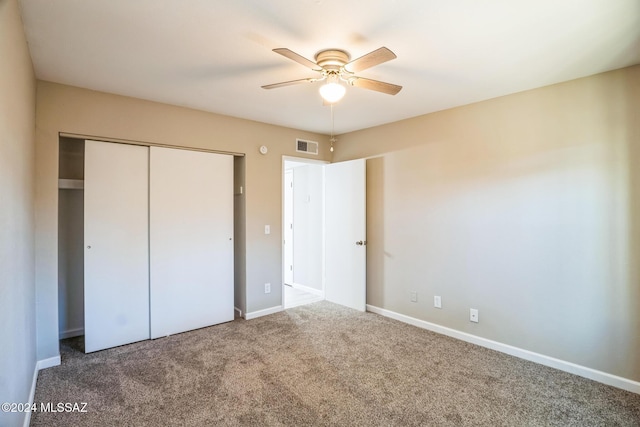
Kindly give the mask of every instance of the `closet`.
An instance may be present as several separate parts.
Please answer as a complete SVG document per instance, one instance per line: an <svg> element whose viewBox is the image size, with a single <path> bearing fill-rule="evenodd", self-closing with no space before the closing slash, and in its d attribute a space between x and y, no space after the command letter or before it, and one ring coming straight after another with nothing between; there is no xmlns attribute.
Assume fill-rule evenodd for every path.
<svg viewBox="0 0 640 427"><path fill-rule="evenodd" d="M233 157L229 155L162 147L153 147L86 140L84 144L83 217L83 274L85 351L90 352L151 338L155 338L233 320ZM64 222L61 205L60 225ZM61 141L61 175L63 145Z"/></svg>

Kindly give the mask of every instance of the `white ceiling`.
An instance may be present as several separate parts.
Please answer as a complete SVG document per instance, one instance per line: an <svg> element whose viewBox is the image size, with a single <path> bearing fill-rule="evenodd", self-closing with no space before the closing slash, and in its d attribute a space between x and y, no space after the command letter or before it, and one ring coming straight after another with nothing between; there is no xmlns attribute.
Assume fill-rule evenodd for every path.
<svg viewBox="0 0 640 427"><path fill-rule="evenodd" d="M23 19L37 78L44 80L135 97L326 134L331 132L330 109L322 104L315 82L264 91L261 85L315 76L315 72L270 51L284 46L312 60L317 51L328 48L344 48L354 59L384 45L397 54L397 59L363 71L358 75L404 86L396 97L349 86L345 98L334 108L336 134L343 133L640 63L640 0L190 0L21 0Z"/></svg>

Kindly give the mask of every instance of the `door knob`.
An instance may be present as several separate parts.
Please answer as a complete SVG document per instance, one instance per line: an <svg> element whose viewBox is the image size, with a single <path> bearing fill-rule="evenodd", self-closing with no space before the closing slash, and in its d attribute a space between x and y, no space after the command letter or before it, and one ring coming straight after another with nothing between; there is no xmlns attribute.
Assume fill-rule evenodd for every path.
<svg viewBox="0 0 640 427"><path fill-rule="evenodd" d="M361 246L366 245L367 242L365 241L359 240L361 241L358 241L357 240L356 245Z"/></svg>

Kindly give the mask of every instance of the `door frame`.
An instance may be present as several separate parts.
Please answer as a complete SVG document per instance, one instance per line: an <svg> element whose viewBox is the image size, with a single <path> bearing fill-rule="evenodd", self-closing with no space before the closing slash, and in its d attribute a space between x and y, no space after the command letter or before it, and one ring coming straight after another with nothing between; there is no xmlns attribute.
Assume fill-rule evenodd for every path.
<svg viewBox="0 0 640 427"><path fill-rule="evenodd" d="M320 165L327 165L331 163L329 161L306 158L282 155L281 180L281 228L282 232L281 239L281 255L282 259L281 264L281 276L282 278L280 286L281 290L281 306L283 310L285 306L284 300L285 288L284 290L285 282L285 249L284 245L285 221L285 190L284 186L285 182L285 174L287 163L296 163ZM323 236L322 247L323 247L322 267L323 273L322 282L323 290L325 285L325 276L324 271L325 267L324 246L325 244ZM324 209L323 211L323 235L324 237ZM323 179L323 195L324 193L324 177Z"/></svg>
<svg viewBox="0 0 640 427"><path fill-rule="evenodd" d="M294 240L293 219L294 214L293 199L293 168L284 170L283 193L283 198L284 202L283 206L283 245L284 249L283 254L283 284L293 285L293 277L294 251L293 244Z"/></svg>

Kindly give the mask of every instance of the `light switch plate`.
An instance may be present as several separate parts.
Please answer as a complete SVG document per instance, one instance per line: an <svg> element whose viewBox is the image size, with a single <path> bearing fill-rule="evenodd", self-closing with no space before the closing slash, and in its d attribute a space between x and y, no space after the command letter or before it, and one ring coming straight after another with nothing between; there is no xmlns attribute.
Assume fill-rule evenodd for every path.
<svg viewBox="0 0 640 427"><path fill-rule="evenodd" d="M269 235L270 233L270 225L265 225L265 230L264 228L265 235Z"/></svg>

